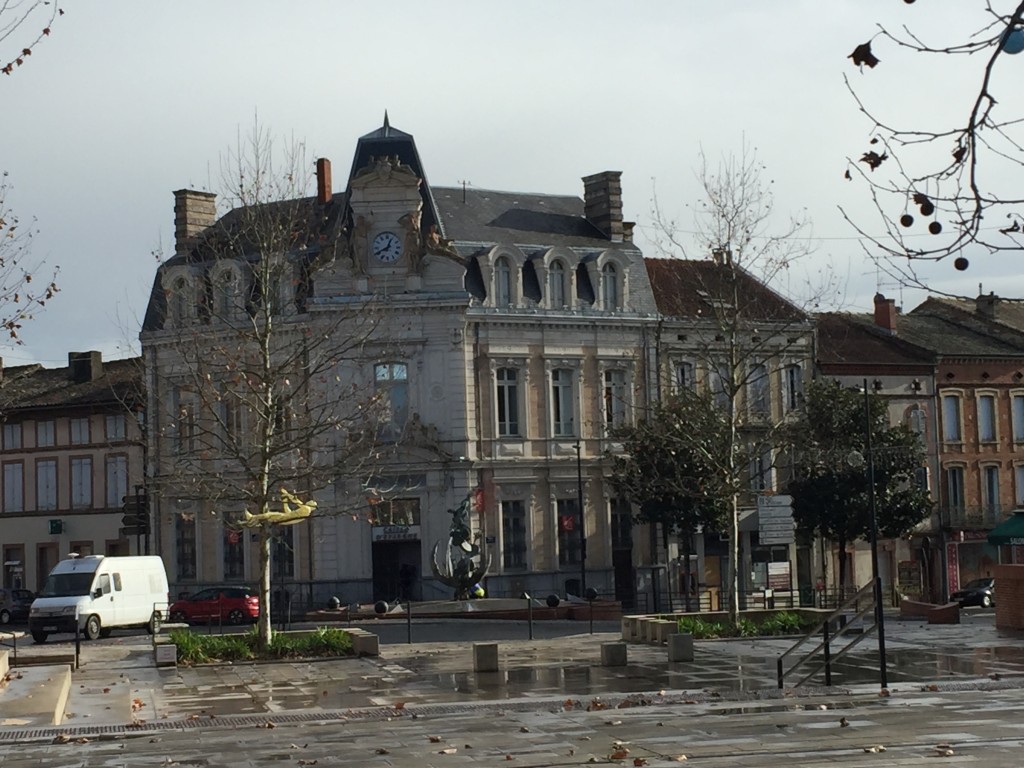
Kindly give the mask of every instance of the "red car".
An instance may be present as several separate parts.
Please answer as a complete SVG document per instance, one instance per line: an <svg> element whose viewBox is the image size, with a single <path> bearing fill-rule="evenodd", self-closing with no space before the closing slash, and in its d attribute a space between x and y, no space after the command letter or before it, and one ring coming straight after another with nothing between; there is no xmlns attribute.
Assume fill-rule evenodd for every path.
<svg viewBox="0 0 1024 768"><path fill-rule="evenodd" d="M259 597L251 590L245 587L215 587L202 590L190 596L178 600L171 604L168 613L171 622L204 623L223 623L236 625L255 622L259 615Z"/></svg>

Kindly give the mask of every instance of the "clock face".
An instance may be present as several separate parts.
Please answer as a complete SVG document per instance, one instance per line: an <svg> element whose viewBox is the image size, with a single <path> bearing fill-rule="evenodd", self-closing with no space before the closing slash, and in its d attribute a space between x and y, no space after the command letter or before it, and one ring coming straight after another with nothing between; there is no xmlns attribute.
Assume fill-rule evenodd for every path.
<svg viewBox="0 0 1024 768"><path fill-rule="evenodd" d="M399 237L394 233L386 231L380 233L373 239L372 246L372 253L381 263L392 263L398 260L402 253L402 243Z"/></svg>

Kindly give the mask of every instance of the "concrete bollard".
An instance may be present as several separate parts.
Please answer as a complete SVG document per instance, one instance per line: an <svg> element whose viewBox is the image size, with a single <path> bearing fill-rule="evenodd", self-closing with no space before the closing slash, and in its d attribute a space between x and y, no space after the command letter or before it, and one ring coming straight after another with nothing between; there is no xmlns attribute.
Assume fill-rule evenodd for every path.
<svg viewBox="0 0 1024 768"><path fill-rule="evenodd" d="M627 662L627 645L623 642L607 642L601 644L601 664L608 667L617 666L626 666Z"/></svg>
<svg viewBox="0 0 1024 768"><path fill-rule="evenodd" d="M694 659L694 639L692 634L686 633L676 633L668 636L668 662L692 662Z"/></svg>
<svg viewBox="0 0 1024 768"><path fill-rule="evenodd" d="M474 643L473 647L474 665L475 672L495 672L499 671L498 657L498 643Z"/></svg>

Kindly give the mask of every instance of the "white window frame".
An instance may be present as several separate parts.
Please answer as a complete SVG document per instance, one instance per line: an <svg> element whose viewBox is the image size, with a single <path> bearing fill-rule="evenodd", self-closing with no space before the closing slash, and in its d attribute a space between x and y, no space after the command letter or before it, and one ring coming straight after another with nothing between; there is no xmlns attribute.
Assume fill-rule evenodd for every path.
<svg viewBox="0 0 1024 768"><path fill-rule="evenodd" d="M108 508L115 508L120 506L127 495L128 485L128 471L127 456L116 454L105 456L106 504Z"/></svg>
<svg viewBox="0 0 1024 768"><path fill-rule="evenodd" d="M1024 465L1019 464L1014 466L1014 481L1015 505L1019 508L1024 507Z"/></svg>
<svg viewBox="0 0 1024 768"><path fill-rule="evenodd" d="M604 371L602 379L603 387L603 411L606 428L610 429L628 424L630 401L630 384L628 371L618 368L611 368Z"/></svg>
<svg viewBox="0 0 1024 768"><path fill-rule="evenodd" d="M90 442L90 420L87 416L83 418L78 417L69 419L69 437L71 445L88 445Z"/></svg>
<svg viewBox="0 0 1024 768"><path fill-rule="evenodd" d="M943 443L962 443L963 439L962 410L962 395L949 393L941 395L942 435Z"/></svg>
<svg viewBox="0 0 1024 768"><path fill-rule="evenodd" d="M520 385L520 368L505 365L497 368L495 372L495 416L498 436L504 438L522 437L522 429L520 400L522 392Z"/></svg>
<svg viewBox="0 0 1024 768"><path fill-rule="evenodd" d="M36 510L41 511L52 511L57 509L58 501L58 483L57 460L53 458L35 460L36 484Z"/></svg>
<svg viewBox="0 0 1024 768"><path fill-rule="evenodd" d="M18 422L4 423L3 428L3 449L8 450L21 450L23 445L22 436L22 424Z"/></svg>
<svg viewBox="0 0 1024 768"><path fill-rule="evenodd" d="M1014 443L1024 443L1024 393L1014 392L1011 395L1012 438Z"/></svg>
<svg viewBox="0 0 1024 768"><path fill-rule="evenodd" d="M984 512L990 515L998 515L1000 508L1000 474L998 465L989 464L981 466L982 503Z"/></svg>
<svg viewBox="0 0 1024 768"><path fill-rule="evenodd" d="M747 383L748 404L748 412L750 416L758 418L768 418L771 414L771 391L768 365L763 361L756 361L751 366Z"/></svg>
<svg viewBox="0 0 1024 768"><path fill-rule="evenodd" d="M375 390L382 394L387 400L386 424L384 418L381 419L382 437L397 437L404 429L408 421L410 404L409 399L410 388L408 383L409 365L403 362L391 361L382 361L374 364L373 371L373 378ZM395 408L396 393L401 393L401 402Z"/></svg>
<svg viewBox="0 0 1024 768"><path fill-rule="evenodd" d="M51 420L36 421L36 447L52 447L56 445L55 430L55 422Z"/></svg>
<svg viewBox="0 0 1024 768"><path fill-rule="evenodd" d="M995 393L985 392L978 394L976 401L978 436L979 443L985 443L990 444L998 441L998 432L997 425L998 421L997 404L997 398Z"/></svg>
<svg viewBox="0 0 1024 768"><path fill-rule="evenodd" d="M124 413L112 413L105 416L105 436L108 441L123 441L126 437L126 421Z"/></svg>
<svg viewBox="0 0 1024 768"><path fill-rule="evenodd" d="M966 498L965 483L965 467L957 465L943 467L943 482L947 508L951 511L961 513L965 511Z"/></svg>
<svg viewBox="0 0 1024 768"><path fill-rule="evenodd" d="M4 501L3 513L20 513L25 511L24 506L24 465L22 461L3 463Z"/></svg>
<svg viewBox="0 0 1024 768"><path fill-rule="evenodd" d="M71 509L90 509L93 505L92 487L93 483L92 457L86 456L70 457L71 495Z"/></svg>
<svg viewBox="0 0 1024 768"><path fill-rule="evenodd" d="M575 394L576 378L576 371L570 368L555 368L550 371L551 427L553 437L563 438L576 436L575 418L576 400Z"/></svg>
<svg viewBox="0 0 1024 768"><path fill-rule="evenodd" d="M552 309L560 309L568 306L567 299L567 271L565 263L559 259L552 261L548 269L548 284L549 304Z"/></svg>
<svg viewBox="0 0 1024 768"><path fill-rule="evenodd" d="M695 387L695 365L692 361L684 360L677 360L673 366L673 392L677 393L686 390L694 391Z"/></svg>
<svg viewBox="0 0 1024 768"><path fill-rule="evenodd" d="M610 261L602 266L600 271L601 281L601 293L602 309L611 312L621 310L621 295L619 273L619 268L614 262Z"/></svg>
<svg viewBox="0 0 1024 768"><path fill-rule="evenodd" d="M803 367L800 363L790 363L785 368L783 372L785 380L785 400L786 412L798 410L803 407L804 390Z"/></svg>
<svg viewBox="0 0 1024 768"><path fill-rule="evenodd" d="M500 256L495 260L494 269L494 282L495 286L494 303L496 307L506 307L513 304L513 266L508 256Z"/></svg>
<svg viewBox="0 0 1024 768"><path fill-rule="evenodd" d="M528 504L522 499L511 499L500 501L502 541L502 572L515 571L526 571L529 567L529 537ZM520 526L510 525L510 521L519 521Z"/></svg>

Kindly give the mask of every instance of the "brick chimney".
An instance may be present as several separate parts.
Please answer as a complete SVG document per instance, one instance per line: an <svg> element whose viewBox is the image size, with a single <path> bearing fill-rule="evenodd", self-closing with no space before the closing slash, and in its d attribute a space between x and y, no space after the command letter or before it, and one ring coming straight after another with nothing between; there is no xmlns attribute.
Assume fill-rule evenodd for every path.
<svg viewBox="0 0 1024 768"><path fill-rule="evenodd" d="M992 292L986 295L979 295L976 299L976 313L981 316L993 320L997 320L999 313L1000 298Z"/></svg>
<svg viewBox="0 0 1024 768"><path fill-rule="evenodd" d="M216 222L216 194L192 190L183 189L174 192L175 202L175 254L187 253L195 246L198 235Z"/></svg>
<svg viewBox="0 0 1024 768"><path fill-rule="evenodd" d="M325 158L319 158L316 162L317 202L322 205L330 202L332 198L332 188L331 163L329 159Z"/></svg>
<svg viewBox="0 0 1024 768"><path fill-rule="evenodd" d="M88 352L70 352L68 356L69 370L69 377L75 383L84 383L97 380L102 376L102 354L98 351L90 351Z"/></svg>
<svg viewBox="0 0 1024 768"><path fill-rule="evenodd" d="M584 188L584 216L607 237L614 242L623 242L624 232L622 213L621 172L606 171L583 178Z"/></svg>
<svg viewBox="0 0 1024 768"><path fill-rule="evenodd" d="M874 295L874 321L877 326L891 334L896 334L896 322L898 313L894 299L888 299L880 293Z"/></svg>

